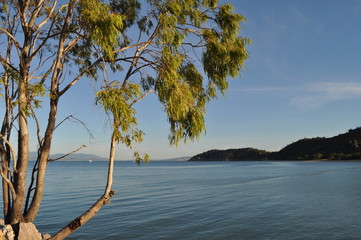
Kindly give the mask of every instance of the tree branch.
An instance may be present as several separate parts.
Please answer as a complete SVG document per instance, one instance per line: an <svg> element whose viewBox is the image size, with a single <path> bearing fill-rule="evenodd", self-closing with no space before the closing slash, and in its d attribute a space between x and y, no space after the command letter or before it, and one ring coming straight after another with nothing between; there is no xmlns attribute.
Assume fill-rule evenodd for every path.
<svg viewBox="0 0 361 240"><path fill-rule="evenodd" d="M72 115L69 115L69 116L65 118L59 123L55 126L54 131L63 123L67 120L72 119L76 120L78 122L83 125L83 126L87 131L91 138L94 139L94 137L90 130L86 125L84 122L77 118Z"/></svg>
<svg viewBox="0 0 361 240"><path fill-rule="evenodd" d="M13 160L13 164L14 172L17 172L17 164L16 166L17 160L16 155L13 147L9 141L1 134L0 133L0 138L8 145L11 151L12 156Z"/></svg>
<svg viewBox="0 0 361 240"><path fill-rule="evenodd" d="M40 131L40 125L37 117L33 109L31 107L31 111L36 123L37 131L37 137L39 146L41 146L41 142Z"/></svg>
<svg viewBox="0 0 361 240"><path fill-rule="evenodd" d="M75 78L66 86L60 91L59 92L58 96L60 97L61 96L66 92L82 78L87 72L97 64L101 62L99 61L102 59L97 59L95 62L88 67Z"/></svg>
<svg viewBox="0 0 361 240"><path fill-rule="evenodd" d="M50 11L46 19L43 21L38 25L37 26L35 30L39 29L40 28L45 24L47 23L54 11L57 3L57 0L55 0L51 10Z"/></svg>
<svg viewBox="0 0 361 240"><path fill-rule="evenodd" d="M30 58L33 59L45 45L47 41L47 40L51 38L50 35L52 28L54 24L54 23L53 21L49 29L46 37L42 38L41 37L42 41L36 50L33 49L33 53L32 53ZM41 33L39 32L38 32L39 34ZM36 38L38 36L37 34ZM35 48L35 43L34 46Z"/></svg>
<svg viewBox="0 0 361 240"><path fill-rule="evenodd" d="M48 159L48 163L49 162L57 161L66 157L72 154L73 154L78 151L85 147L88 147L85 145L83 145L77 149L62 156L57 158L52 159Z"/></svg>
<svg viewBox="0 0 361 240"><path fill-rule="evenodd" d="M144 44L137 48L136 52L135 52L133 57L134 57L132 62L123 81L122 88L124 88L128 80L132 74L133 68L137 65L140 55L142 55L142 51L148 47L156 36L160 29L160 24L158 24L154 30L154 31L150 37L149 37L148 41L144 43Z"/></svg>
<svg viewBox="0 0 361 240"><path fill-rule="evenodd" d="M17 48L20 49L21 49L21 48L20 44L12 34L5 29L0 27L0 31L1 31L6 34L10 39L11 37L11 39L14 43Z"/></svg>
<svg viewBox="0 0 361 240"><path fill-rule="evenodd" d="M116 139L114 131L112 135L111 142L109 160L108 170L107 181L104 193L93 206L88 209L89 210L83 213L83 214L76 218L72 221L66 226L48 240L61 240L65 238L73 232L78 229L92 218L101 208L103 206L109 203L110 198L116 193L111 190L113 179L114 160L115 154Z"/></svg>
<svg viewBox="0 0 361 240"><path fill-rule="evenodd" d="M150 93L155 91L153 90L149 90L139 98L133 101L130 105L131 108L133 105L141 100L149 94Z"/></svg>
<svg viewBox="0 0 361 240"><path fill-rule="evenodd" d="M141 69L146 67L151 66L153 67L151 68L155 69L155 67L156 67L158 62L149 62L149 63L142 65L133 70L131 74L134 74ZM156 65L154 66L151 65Z"/></svg>
<svg viewBox="0 0 361 240"><path fill-rule="evenodd" d="M4 59L3 58L0 54L0 62L1 62L3 66L7 66L11 68L13 70L17 72L18 72L20 71L11 64Z"/></svg>
<svg viewBox="0 0 361 240"><path fill-rule="evenodd" d="M0 174L1 176L6 182L8 184L12 194L14 200L15 198L16 200L17 195L14 187L12 182L9 180L7 176L5 176L2 170L0 170Z"/></svg>

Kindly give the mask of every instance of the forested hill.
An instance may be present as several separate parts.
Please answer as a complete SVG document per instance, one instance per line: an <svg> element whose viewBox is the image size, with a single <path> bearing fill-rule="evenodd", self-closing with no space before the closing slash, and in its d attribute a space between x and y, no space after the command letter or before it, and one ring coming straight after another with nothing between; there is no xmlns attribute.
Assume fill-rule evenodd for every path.
<svg viewBox="0 0 361 240"><path fill-rule="evenodd" d="M269 157L271 153L268 152L263 150L260 150L252 148L241 148L243 149L239 149L217 150L211 150L197 155L192 157L189 161L236 161L257 160L267 160Z"/></svg>
<svg viewBox="0 0 361 240"><path fill-rule="evenodd" d="M352 129L347 132L330 138L321 137L306 139L308 138L302 139L285 147L275 154L276 159L283 160L291 159L300 160L320 159L339 160L361 160L361 128L355 128L357 129Z"/></svg>
<svg viewBox="0 0 361 240"><path fill-rule="evenodd" d="M322 160L361 160L361 128L355 128L357 129L352 129L345 133L329 138L324 137L310 138L304 138L288 145L279 151L277 152L269 152L252 148L233 149L223 150L211 150L192 157L189 161L242 161L249 160L247 161L256 160Z"/></svg>

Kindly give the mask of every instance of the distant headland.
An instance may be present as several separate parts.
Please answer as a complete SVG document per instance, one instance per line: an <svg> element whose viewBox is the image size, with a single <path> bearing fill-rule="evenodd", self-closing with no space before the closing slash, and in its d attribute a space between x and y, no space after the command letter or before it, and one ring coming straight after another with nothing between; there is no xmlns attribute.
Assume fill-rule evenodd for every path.
<svg viewBox="0 0 361 240"><path fill-rule="evenodd" d="M189 159L189 161L255 161L278 160L297 160L301 161L308 160L361 160L361 126L355 129L351 129L347 132L330 138L323 137L307 138L302 139L288 145L279 151L273 152L251 148L232 149L222 150L212 150L196 155Z"/></svg>

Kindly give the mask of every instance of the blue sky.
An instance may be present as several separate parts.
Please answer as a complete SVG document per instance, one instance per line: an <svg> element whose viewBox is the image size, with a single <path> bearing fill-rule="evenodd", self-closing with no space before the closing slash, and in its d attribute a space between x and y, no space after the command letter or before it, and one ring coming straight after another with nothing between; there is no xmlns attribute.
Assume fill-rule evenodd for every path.
<svg viewBox="0 0 361 240"><path fill-rule="evenodd" d="M304 137L333 136L361 125L361 112L359 108L361 101L361 32L360 28L361 18L361 1L355 0L271 0L234 0L229 2L234 6L236 11L247 18L247 22L242 25L242 35L251 39L253 44L249 48L250 58L246 63L247 68L242 72L241 76L231 80L226 96L210 103L208 107L206 120L207 132L199 141L180 144L178 148L169 146L167 136L169 127L162 109L155 96L149 96L137 106L139 126L146 134L143 143L135 146L137 150L150 154L152 160L194 155L212 149L219 149L253 147L268 150L278 150L290 143ZM96 138L91 141L81 124L68 122L57 130L52 153L70 152L83 144L89 146L80 152L93 153L103 157L108 155L110 129L101 110L93 104L94 84L83 80L77 88L70 90L68 98L61 101L62 107L59 113L59 120L71 113L85 122ZM116 159L123 160L131 158L131 153L123 146L118 146Z"/></svg>

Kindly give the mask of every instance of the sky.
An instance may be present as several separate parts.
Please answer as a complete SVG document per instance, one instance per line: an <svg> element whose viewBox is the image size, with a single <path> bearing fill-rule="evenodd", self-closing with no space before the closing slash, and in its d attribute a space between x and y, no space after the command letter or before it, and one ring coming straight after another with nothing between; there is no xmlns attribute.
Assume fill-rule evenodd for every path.
<svg viewBox="0 0 361 240"><path fill-rule="evenodd" d="M252 45L248 48L250 56L240 76L229 80L229 89L224 97L220 97L208 105L206 119L206 135L202 135L198 141L179 144L178 148L169 146L168 139L169 124L155 96L148 96L137 105L139 128L146 133L143 143L135 145L135 149L143 153L148 153L153 160L190 156L213 149L222 149L252 147L272 151L276 151L299 139L321 136L330 137L361 126L361 43L361 0L271 0L229 0L237 12L246 17L247 21L242 24L241 35L251 39ZM81 149L80 153L90 153L106 157L109 151L110 129L106 118L99 107L94 106L94 83L83 81L68 93L69 97L62 100L58 116L59 121L68 115L73 114L84 122L92 133L95 139L90 138L85 128L80 123L68 122L60 126L56 131L53 146L52 153L67 153L85 144L87 148ZM132 153L120 144L117 148L116 160L130 160Z"/></svg>

